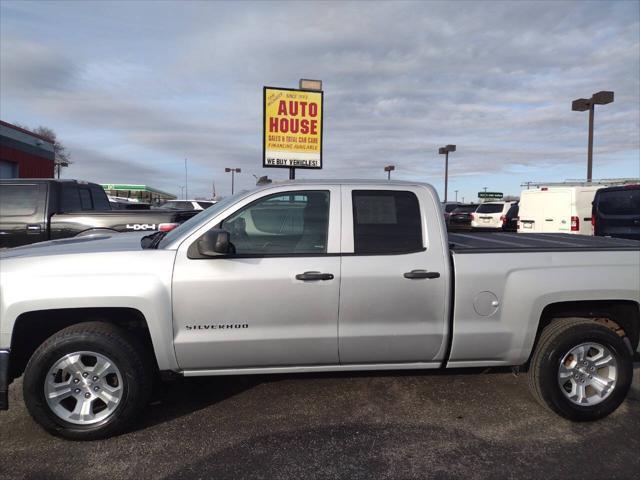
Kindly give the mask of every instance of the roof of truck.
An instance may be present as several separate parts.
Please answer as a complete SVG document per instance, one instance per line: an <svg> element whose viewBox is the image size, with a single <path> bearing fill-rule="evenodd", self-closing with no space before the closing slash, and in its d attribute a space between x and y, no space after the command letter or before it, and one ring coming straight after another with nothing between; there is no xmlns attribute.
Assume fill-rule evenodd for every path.
<svg viewBox="0 0 640 480"><path fill-rule="evenodd" d="M415 181L394 180L376 179L297 179L295 180L290 180L276 181L268 185L304 184L369 184L392 185L421 185L428 186L428 183Z"/></svg>
<svg viewBox="0 0 640 480"><path fill-rule="evenodd" d="M72 179L64 179L42 178L8 178L6 179L0 179L0 182L5 183L76 183L86 185L99 185L94 182L90 182L82 180Z"/></svg>

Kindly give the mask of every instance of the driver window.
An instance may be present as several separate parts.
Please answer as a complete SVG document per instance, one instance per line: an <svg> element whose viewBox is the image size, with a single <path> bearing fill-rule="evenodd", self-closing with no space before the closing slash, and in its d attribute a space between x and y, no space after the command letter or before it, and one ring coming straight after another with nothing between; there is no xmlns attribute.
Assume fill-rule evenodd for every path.
<svg viewBox="0 0 640 480"><path fill-rule="evenodd" d="M272 195L261 199L234 214L222 222L221 228L230 233L230 240L234 247L236 255L303 254L312 254L327 253L327 243L330 193L326 191L296 191Z"/></svg>

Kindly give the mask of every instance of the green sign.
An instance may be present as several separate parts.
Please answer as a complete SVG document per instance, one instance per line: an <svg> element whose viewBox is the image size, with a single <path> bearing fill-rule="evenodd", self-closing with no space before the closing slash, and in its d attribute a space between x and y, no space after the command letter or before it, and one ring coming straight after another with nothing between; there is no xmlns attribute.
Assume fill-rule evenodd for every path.
<svg viewBox="0 0 640 480"><path fill-rule="evenodd" d="M502 199L503 197L503 193L499 192L478 192L478 198L483 199Z"/></svg>

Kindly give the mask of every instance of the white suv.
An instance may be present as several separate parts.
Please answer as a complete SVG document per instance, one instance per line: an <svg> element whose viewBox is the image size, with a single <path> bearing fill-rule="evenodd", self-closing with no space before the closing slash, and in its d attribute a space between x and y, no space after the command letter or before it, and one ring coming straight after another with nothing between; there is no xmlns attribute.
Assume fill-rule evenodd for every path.
<svg viewBox="0 0 640 480"><path fill-rule="evenodd" d="M474 229L499 229L503 226L502 217L506 215L511 206L518 202L486 202L479 205L475 212L472 215L471 227Z"/></svg>

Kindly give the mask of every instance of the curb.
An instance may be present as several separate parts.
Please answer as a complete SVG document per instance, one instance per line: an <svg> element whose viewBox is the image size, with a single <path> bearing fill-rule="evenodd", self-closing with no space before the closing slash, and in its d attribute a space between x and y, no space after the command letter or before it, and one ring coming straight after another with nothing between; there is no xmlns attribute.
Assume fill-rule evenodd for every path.
<svg viewBox="0 0 640 480"><path fill-rule="evenodd" d="M640 362L634 363L633 376L631 388L629 393L629 397L636 400L640 400Z"/></svg>

